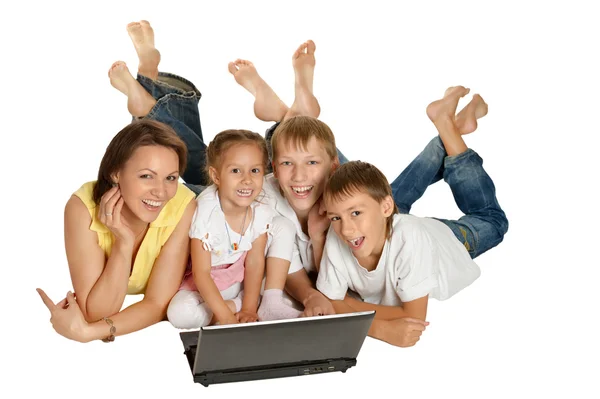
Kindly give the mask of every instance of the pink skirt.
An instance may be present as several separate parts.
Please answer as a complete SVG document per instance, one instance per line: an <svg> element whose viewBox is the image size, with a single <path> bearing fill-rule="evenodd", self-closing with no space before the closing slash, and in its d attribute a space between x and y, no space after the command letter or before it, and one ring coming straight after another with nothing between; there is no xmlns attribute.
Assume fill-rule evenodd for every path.
<svg viewBox="0 0 600 399"><path fill-rule="evenodd" d="M212 265L210 274L218 289L222 291L230 287L234 284L243 281L245 269L245 259L248 251L242 253L239 259L232 264L228 264L213 266ZM197 291L197 288L194 282L192 270L191 259L189 260L183 280L179 290Z"/></svg>

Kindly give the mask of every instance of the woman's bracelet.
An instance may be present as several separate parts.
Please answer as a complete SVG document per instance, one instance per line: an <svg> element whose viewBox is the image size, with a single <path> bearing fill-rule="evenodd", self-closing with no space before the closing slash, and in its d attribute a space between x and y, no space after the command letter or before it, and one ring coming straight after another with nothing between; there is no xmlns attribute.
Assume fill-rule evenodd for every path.
<svg viewBox="0 0 600 399"><path fill-rule="evenodd" d="M114 325L112 320L106 317L103 318L103 319L110 327L110 335L106 338L102 339L103 342L113 342L115 339L116 328Z"/></svg>

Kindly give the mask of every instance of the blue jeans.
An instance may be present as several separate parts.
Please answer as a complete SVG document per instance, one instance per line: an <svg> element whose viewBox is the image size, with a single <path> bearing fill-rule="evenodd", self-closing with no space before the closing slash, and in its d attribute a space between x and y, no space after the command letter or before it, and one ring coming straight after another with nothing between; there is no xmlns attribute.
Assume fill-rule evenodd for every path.
<svg viewBox="0 0 600 399"><path fill-rule="evenodd" d="M435 183L443 178L450 187L457 205L464 215L457 220L434 218L446 224L469 252L471 258L475 258L499 244L508 230L509 223L504 212L501 208L496 197L494 183L483 168L483 160L476 152L470 149L456 156L448 156L438 135L431 140L425 148L391 184L393 196L400 213L409 213L412 206L424 193L428 186Z"/></svg>
<svg viewBox="0 0 600 399"><path fill-rule="evenodd" d="M206 164L206 145L203 138L198 105L201 95L200 91L189 81L174 74L160 72L156 81L138 74L137 80L151 96L158 102L144 118L152 119L164 123L173 128L186 145L188 151L186 168L182 176L184 183L198 195L209 183L205 170Z"/></svg>
<svg viewBox="0 0 600 399"><path fill-rule="evenodd" d="M273 172L271 164L272 158L272 152L271 139L276 129L281 122L277 122L268 129L265 134L269 156L269 164L266 172L269 173ZM349 161L340 150L336 146L337 154L339 159L340 165Z"/></svg>

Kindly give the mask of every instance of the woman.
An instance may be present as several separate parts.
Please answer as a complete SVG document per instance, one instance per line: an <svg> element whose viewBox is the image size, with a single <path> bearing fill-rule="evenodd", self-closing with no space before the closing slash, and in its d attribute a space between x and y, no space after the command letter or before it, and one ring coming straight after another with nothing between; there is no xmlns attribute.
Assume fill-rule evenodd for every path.
<svg viewBox="0 0 600 399"><path fill-rule="evenodd" d="M65 247L75 295L69 292L64 300L55 305L41 289L37 290L51 313L51 322L58 333L72 340L84 342L100 339L111 341L117 336L140 330L164 319L169 302L179 287L187 264L189 253L188 233L196 205L194 192L177 181L186 168L187 156L186 145L168 125L152 120L136 120L119 132L110 143L101 162L97 180L83 184L67 202L65 210ZM143 299L121 311L126 294L145 294Z"/></svg>

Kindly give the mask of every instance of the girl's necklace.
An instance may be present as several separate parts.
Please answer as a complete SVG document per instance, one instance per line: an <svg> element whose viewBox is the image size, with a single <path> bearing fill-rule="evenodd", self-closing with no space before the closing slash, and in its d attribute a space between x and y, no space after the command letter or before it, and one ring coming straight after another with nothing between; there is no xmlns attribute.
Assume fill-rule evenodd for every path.
<svg viewBox="0 0 600 399"><path fill-rule="evenodd" d="M247 207L244 216L240 230L240 237L238 242L237 243L233 242L232 244L227 222L225 219L225 225L227 233L230 246L231 247L227 250L230 255L235 251L239 249L241 242L242 239L244 235L244 230L245 222L248 212L248 208L250 207ZM221 205L221 209L222 211L222 207ZM220 198L219 201L220 203Z"/></svg>

